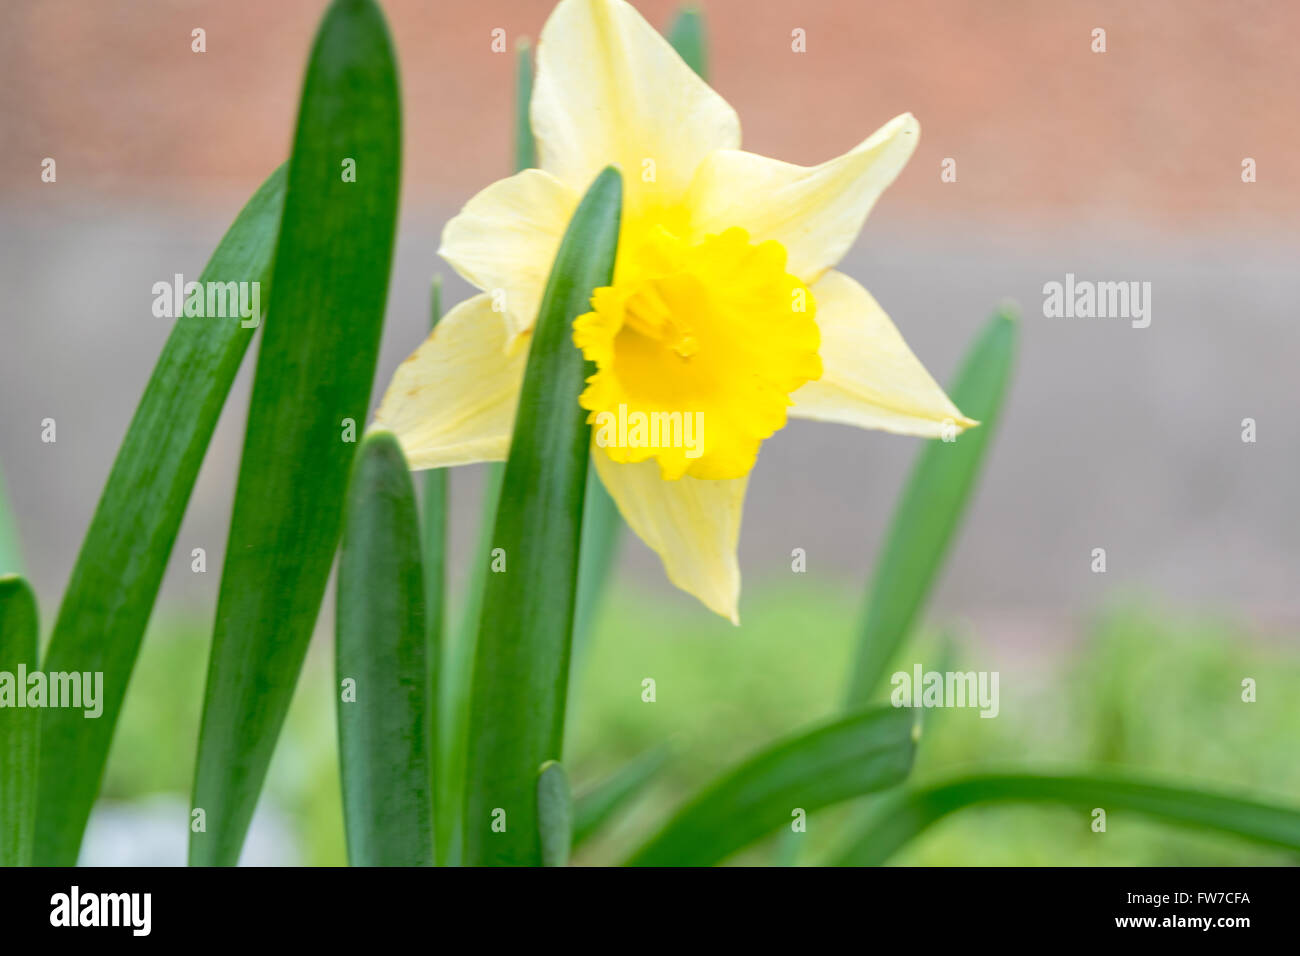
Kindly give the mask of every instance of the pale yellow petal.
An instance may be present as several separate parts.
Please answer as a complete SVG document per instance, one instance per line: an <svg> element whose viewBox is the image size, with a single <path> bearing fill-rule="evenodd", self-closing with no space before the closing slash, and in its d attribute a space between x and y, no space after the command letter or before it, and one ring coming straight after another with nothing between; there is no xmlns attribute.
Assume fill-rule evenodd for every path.
<svg viewBox="0 0 1300 956"><path fill-rule="evenodd" d="M735 226L746 228L755 240L775 239L784 245L789 255L787 271L810 283L841 260L860 232L865 219L881 193L892 183L911 155L919 138L919 126L911 114L904 114L891 121L850 152L815 167L803 167L746 152L725 150L713 154L701 165L687 197L694 239Z"/></svg>
<svg viewBox="0 0 1300 956"><path fill-rule="evenodd" d="M737 624L740 581L737 548L747 477L723 480L705 480L686 477L671 481L662 480L656 461L625 464L612 462L605 451L593 443L591 453L600 477L629 526L660 557L670 582L701 600L710 609Z"/></svg>
<svg viewBox="0 0 1300 956"><path fill-rule="evenodd" d="M507 458L528 349L506 350L508 332L503 314L492 310L490 295L479 295L457 305L443 317L432 333L396 371L375 417L375 424L395 433L412 469L450 466Z"/></svg>
<svg viewBox="0 0 1300 956"><path fill-rule="evenodd" d="M624 0L561 0L543 28L537 50L537 76L531 104L531 118L541 167L582 193L606 164L618 163L624 178L626 219L675 203L685 192L701 160L715 150L740 146L739 119L730 106L685 64L669 43Z"/></svg>
<svg viewBox="0 0 1300 956"><path fill-rule="evenodd" d="M580 196L553 176L539 170L528 170L492 184L473 197L444 230L439 254L467 280L490 295L498 309L504 310L511 339L533 326L553 260Z"/></svg>
<svg viewBox="0 0 1300 956"><path fill-rule="evenodd" d="M953 435L977 423L961 414L910 349L885 312L862 286L839 271L830 271L810 289L816 303L816 318L821 336L820 352L824 369L822 379L805 384L792 394L791 417L831 422L924 437L943 437L946 431Z"/></svg>

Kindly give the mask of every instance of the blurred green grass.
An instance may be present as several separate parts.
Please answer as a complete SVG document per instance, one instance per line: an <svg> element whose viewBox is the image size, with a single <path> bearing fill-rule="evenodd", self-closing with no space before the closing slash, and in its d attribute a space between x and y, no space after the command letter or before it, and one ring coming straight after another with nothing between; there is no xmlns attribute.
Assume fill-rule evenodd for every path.
<svg viewBox="0 0 1300 956"><path fill-rule="evenodd" d="M952 669L999 669L1001 714L982 720L975 709L927 712L914 781L982 765L1053 769L1082 762L1300 804L1300 696L1300 649L1256 634L1236 620L1167 607L1153 600L1126 600L1076 624L1077 641L1049 635L1063 653L1019 655L990 632L956 640L951 652ZM777 736L835 713L842 699L860 602L854 590L800 580L749 584L738 630L677 595L617 585L606 601L585 659L578 662L570 704L567 770L577 792L643 751L669 740L674 756L651 790L574 858L579 863L616 863L658 826L675 806L723 769ZM1016 806L975 809L943 821L893 862L923 865L1243 865L1300 862L1281 852L1111 813L1106 834L1091 833L1088 819L1061 808ZM145 642L107 770L102 800L127 801L158 793L186 794L190 787L208 638L202 623L162 614ZM271 769L266 796L298 827L293 836L305 864L343 864L344 852L334 729L331 647L319 640L312 649ZM806 834L793 838L802 863L815 862L843 841L843 827L861 808L847 807L813 816ZM942 642L929 630L905 648L898 665L941 669ZM778 858L775 839L736 860L766 864ZM1241 680L1256 679L1258 702L1241 702ZM646 678L655 680L655 703L641 700Z"/></svg>

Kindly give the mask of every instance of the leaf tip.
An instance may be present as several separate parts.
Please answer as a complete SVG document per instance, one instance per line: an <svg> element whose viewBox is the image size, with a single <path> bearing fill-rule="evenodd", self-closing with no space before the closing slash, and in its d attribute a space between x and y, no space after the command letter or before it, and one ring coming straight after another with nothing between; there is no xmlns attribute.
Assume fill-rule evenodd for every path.
<svg viewBox="0 0 1300 956"><path fill-rule="evenodd" d="M1004 299L996 307L994 313L995 317L1011 324L1018 324L1021 317L1021 310L1018 302L1012 299Z"/></svg>

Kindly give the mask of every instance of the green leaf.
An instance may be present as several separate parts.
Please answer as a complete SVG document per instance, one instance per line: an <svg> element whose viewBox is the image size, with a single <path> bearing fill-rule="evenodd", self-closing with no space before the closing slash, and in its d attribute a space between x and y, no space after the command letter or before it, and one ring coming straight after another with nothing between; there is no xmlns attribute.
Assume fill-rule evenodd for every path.
<svg viewBox="0 0 1300 956"><path fill-rule="evenodd" d="M0 576L0 681L12 680L14 698L0 705L0 866L25 866L31 864L36 814L36 777L41 710L17 706L17 697L26 695L25 673L36 671L39 665L37 605L34 594L25 580L15 575ZM85 710L75 709L76 716L85 720ZM0 686L0 700L7 696Z"/></svg>
<svg viewBox="0 0 1300 956"><path fill-rule="evenodd" d="M803 833L796 831L790 826L782 829L776 839L772 854L772 866L786 868L799 866L800 857L803 850Z"/></svg>
<svg viewBox="0 0 1300 956"><path fill-rule="evenodd" d="M41 865L75 865L84 829L99 788L113 734L141 642L194 483L221 410L255 329L236 319L178 316L122 443L80 551L53 630L44 665L47 670L102 672L104 677L102 716L89 722L74 710L51 708L42 712L35 861ZM265 306L286 181L286 167L281 166L262 184L226 233L198 280L202 283L255 283Z"/></svg>
<svg viewBox="0 0 1300 956"><path fill-rule="evenodd" d="M536 167L536 148L530 121L530 107L533 83L532 51L531 44L526 38L520 38L516 44L516 84L514 138L515 171Z"/></svg>
<svg viewBox="0 0 1300 956"><path fill-rule="evenodd" d="M603 780L575 798L575 816L573 842L575 849L587 841L648 786L650 782L666 763L670 752L666 746L659 746L646 751L634 758Z"/></svg>
<svg viewBox="0 0 1300 956"><path fill-rule="evenodd" d="M425 585L427 647L426 651L429 674L429 705L434 725L434 734L431 744L433 757L430 763L430 784L432 788L435 821L442 815L459 817L459 806L454 812L442 803L439 785L441 752L438 733L441 693L440 684L443 679L444 634L446 617L446 559L447 515L449 496L447 469L436 468L424 471L421 513L421 535ZM431 327L436 327L441 317L441 279L435 275L431 292Z"/></svg>
<svg viewBox="0 0 1300 956"><path fill-rule="evenodd" d="M870 701L885 672L907 636L934 583L975 484L986 450L993 435L1012 370L1018 324L1012 311L1005 308L994 315L970 349L949 393L962 413L982 423L960 435L955 442L929 441L920 453L895 510L869 589L868 603L845 705L858 707Z"/></svg>
<svg viewBox="0 0 1300 956"><path fill-rule="evenodd" d="M572 639L575 668L584 656L601 603L616 564L622 521L621 514L596 472L594 464L589 463L581 542L578 587Z"/></svg>
<svg viewBox="0 0 1300 956"><path fill-rule="evenodd" d="M13 509L6 488L3 473L0 470L0 574L22 574L24 570L22 559L20 540Z"/></svg>
<svg viewBox="0 0 1300 956"><path fill-rule="evenodd" d="M628 861L631 866L706 866L716 864L780 827L791 823L796 808L808 812L900 783L910 770L914 752L914 717L907 709L884 707L862 711L771 745L718 780L683 808Z"/></svg>
<svg viewBox="0 0 1300 956"><path fill-rule="evenodd" d="M485 465L479 535L465 590L466 600L453 639L443 651L443 675L439 687L438 805L458 809L464 807L471 670L473 663L485 581L492 547L491 539L504 470L503 463L491 462ZM533 81L531 43L522 37L516 45L516 94L514 108L514 167L517 172L537 165L529 112ZM463 854L463 813L454 811L437 814L438 862L443 866L460 865Z"/></svg>
<svg viewBox="0 0 1300 956"><path fill-rule="evenodd" d="M439 805L450 809L437 817L439 866L459 866L463 858L464 807L471 677L485 585L491 558L493 526L504 473L504 464L492 461L485 466L478 540L464 590L465 602L453 643L444 652L443 676L439 688L440 759L437 773L439 781Z"/></svg>
<svg viewBox="0 0 1300 956"><path fill-rule="evenodd" d="M1291 808L1223 794L1102 775L1054 775L986 773L961 777L935 785L891 795L871 824L854 840L849 850L834 862L839 865L878 865L889 859L893 854L944 816L974 805L997 803L1052 803L1072 807L1084 815L1079 826L1086 826L1092 808L1104 807L1113 827L1115 811L1128 811L1171 823L1219 831L1258 842L1300 851L1300 808Z"/></svg>
<svg viewBox="0 0 1300 956"><path fill-rule="evenodd" d="M542 866L567 866L573 839L573 805L568 780L561 764L555 761L548 761L540 768L537 784L537 817Z"/></svg>
<svg viewBox="0 0 1300 956"><path fill-rule="evenodd" d="M698 7L688 5L681 8L670 28L668 40L685 62L702 78L707 80L707 46L702 14Z"/></svg>
<svg viewBox="0 0 1300 956"><path fill-rule="evenodd" d="M494 556L505 562L503 571L487 575L473 675L468 744L465 858L472 865L495 864L538 865L542 858L536 818L535 782L538 768L561 753L590 432L578 400L588 369L572 340L572 319L588 311L592 291L611 282L620 222L622 187L618 171L607 167L587 191L564 235L544 293L528 357L493 536ZM506 812L506 831L493 832L493 815L497 808Z"/></svg>
<svg viewBox="0 0 1300 956"><path fill-rule="evenodd" d="M348 423L358 432L364 424L382 325L394 237L400 167L400 107L392 49L382 14L371 0L336 0L323 18L306 74L275 261L271 315L261 344L222 580L200 734L193 807L205 813L206 831L191 830L191 864L235 864L307 649L338 540L346 485L356 443L346 440ZM347 181L348 160L355 161L355 181Z"/></svg>
<svg viewBox="0 0 1300 956"><path fill-rule="evenodd" d="M417 866L433 864L431 749L433 734L424 612L425 591L414 489L408 465L393 434L377 430L363 440L353 471L339 562L336 625L336 659L340 769L349 862L355 866Z"/></svg>

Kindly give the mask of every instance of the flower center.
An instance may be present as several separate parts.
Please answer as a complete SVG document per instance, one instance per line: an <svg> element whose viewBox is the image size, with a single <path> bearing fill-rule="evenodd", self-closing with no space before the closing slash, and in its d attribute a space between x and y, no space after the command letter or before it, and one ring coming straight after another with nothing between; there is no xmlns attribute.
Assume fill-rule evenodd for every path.
<svg viewBox="0 0 1300 956"><path fill-rule="evenodd" d="M698 349L698 340L691 331L683 316L675 316L672 305L665 298L665 290L655 281L642 282L639 287L625 302L623 321L627 328L646 338L655 340L668 347L682 358L690 358Z"/></svg>
<svg viewBox="0 0 1300 956"><path fill-rule="evenodd" d="M595 289L590 312L574 320L574 342L597 367L580 399L597 441L613 461L625 463L657 459L663 479L673 480L686 475L708 479L737 478L749 473L762 441L785 425L791 392L822 374L814 301L805 284L785 271L786 251L778 241L751 243L744 229L732 228L692 245L659 226L623 247L613 286Z"/></svg>

